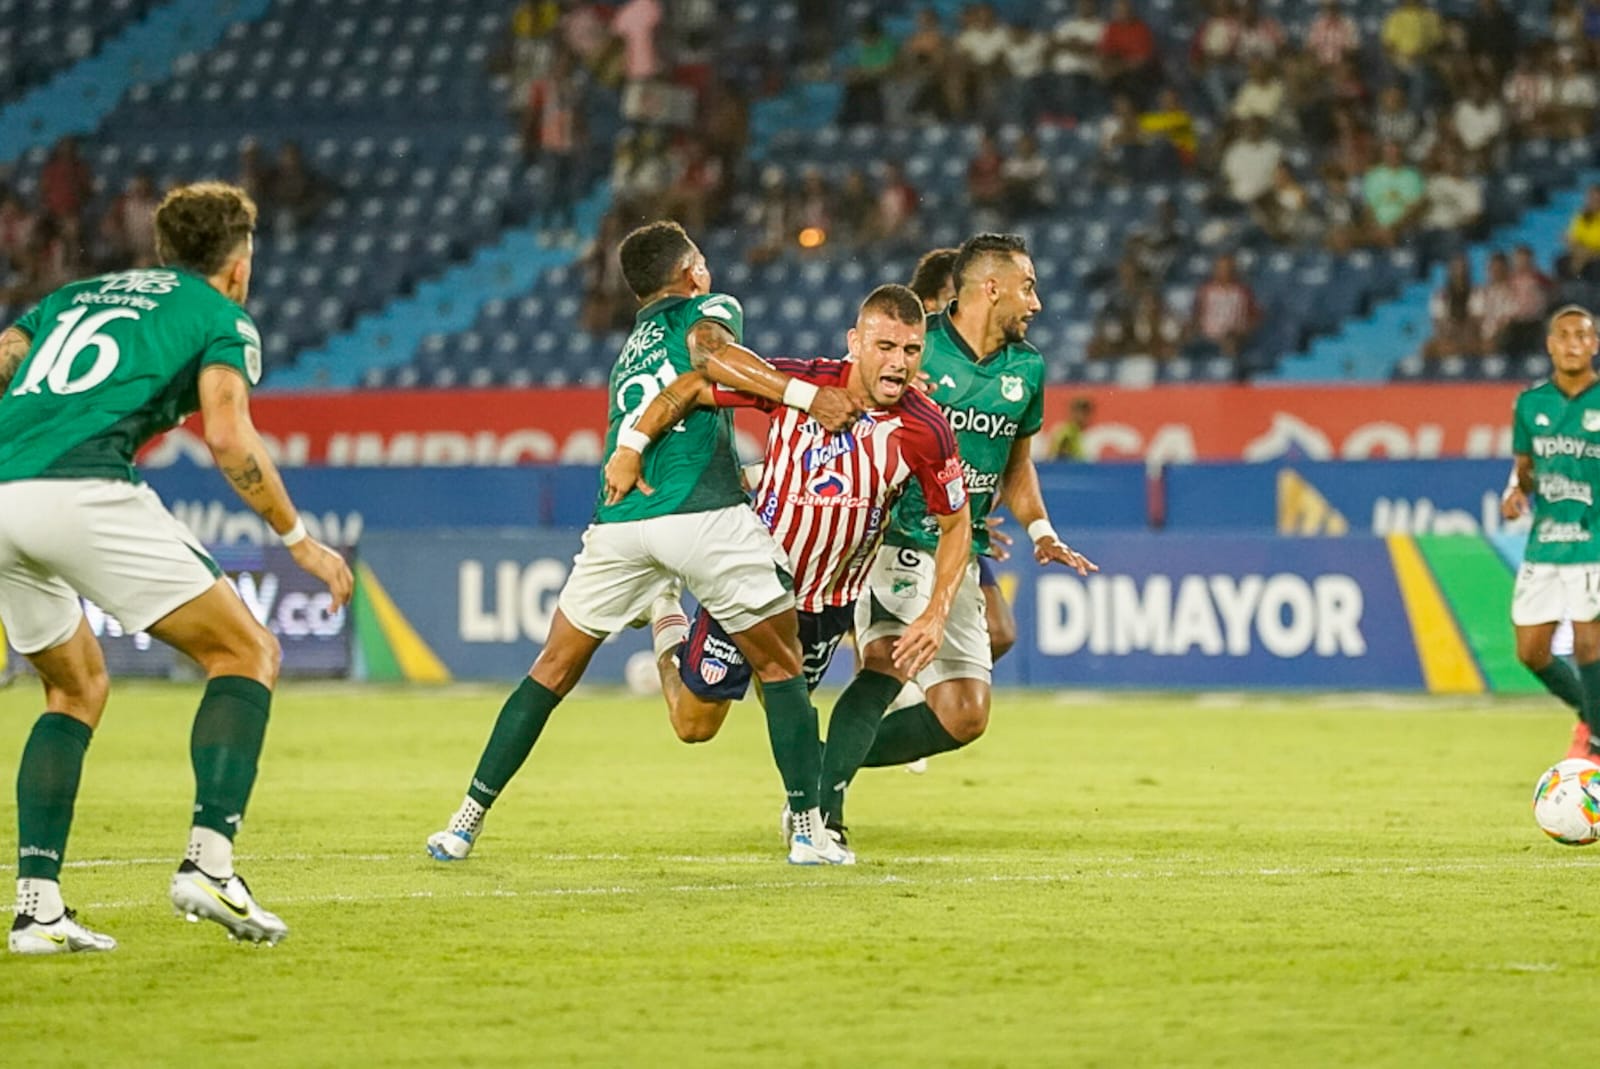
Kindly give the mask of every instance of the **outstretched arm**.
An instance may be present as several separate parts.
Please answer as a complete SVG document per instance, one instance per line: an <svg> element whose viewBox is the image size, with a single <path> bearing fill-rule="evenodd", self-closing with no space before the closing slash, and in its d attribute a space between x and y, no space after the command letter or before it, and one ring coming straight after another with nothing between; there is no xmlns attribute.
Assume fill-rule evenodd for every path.
<svg viewBox="0 0 1600 1069"><path fill-rule="evenodd" d="M853 424L862 411L843 388L810 384L778 371L751 350L737 343L731 331L713 320L702 320L689 330L687 341L692 365L717 384L773 402L806 411L827 431L840 431Z"/></svg>
<svg viewBox="0 0 1600 1069"><path fill-rule="evenodd" d="M206 442L219 469L239 496L279 534L296 563L328 586L336 609L348 602L354 585L351 571L339 554L319 541L310 537L250 416L246 380L236 369L214 364L201 371L199 382L200 401Z"/></svg>
<svg viewBox="0 0 1600 1069"><path fill-rule="evenodd" d="M4 395L21 364L31 347L32 339L28 333L16 326L12 326L0 333L0 396Z"/></svg>
<svg viewBox="0 0 1600 1069"><path fill-rule="evenodd" d="M1016 520L1023 526L1034 545L1034 556L1041 565L1059 561L1085 577L1091 571L1099 571L1095 564L1069 547L1060 539L1050 522L1043 499L1037 471L1031 456L1031 436L1017 438L1013 443L1002 478L1000 492Z"/></svg>

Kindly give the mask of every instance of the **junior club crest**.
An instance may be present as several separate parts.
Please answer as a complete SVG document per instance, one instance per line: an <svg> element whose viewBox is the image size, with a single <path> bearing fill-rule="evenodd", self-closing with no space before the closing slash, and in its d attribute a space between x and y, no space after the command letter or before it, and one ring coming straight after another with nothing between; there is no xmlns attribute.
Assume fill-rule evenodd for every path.
<svg viewBox="0 0 1600 1069"><path fill-rule="evenodd" d="M728 666L721 661L714 658L707 658L701 662L699 669L701 677L706 684L713 686L719 683L727 676Z"/></svg>
<svg viewBox="0 0 1600 1069"><path fill-rule="evenodd" d="M1024 394L1024 387L1023 380L1020 376L1006 375L1000 375L1001 394L1006 401L1017 402L1022 401Z"/></svg>

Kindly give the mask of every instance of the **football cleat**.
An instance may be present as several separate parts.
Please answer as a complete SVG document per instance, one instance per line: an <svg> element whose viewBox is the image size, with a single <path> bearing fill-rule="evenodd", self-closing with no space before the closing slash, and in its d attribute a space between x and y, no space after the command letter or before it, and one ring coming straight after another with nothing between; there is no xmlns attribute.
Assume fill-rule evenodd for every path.
<svg viewBox="0 0 1600 1069"><path fill-rule="evenodd" d="M471 852L475 841L475 833L468 831L447 829L435 833L428 838L426 848L430 856L437 861L446 862L465 860Z"/></svg>
<svg viewBox="0 0 1600 1069"><path fill-rule="evenodd" d="M9 934L8 945L10 952L25 955L43 955L82 952L101 952L115 950L118 942L110 936L92 931L77 922L75 910L67 909L56 919L47 923L25 914L17 914Z"/></svg>
<svg viewBox="0 0 1600 1069"><path fill-rule="evenodd" d="M206 874L191 861L185 860L173 878L170 889L171 900L178 915L193 923L203 920L214 921L226 929L231 939L275 945L287 935L288 927L279 917L259 907L242 877L236 874L225 880L218 880Z"/></svg>
<svg viewBox="0 0 1600 1069"><path fill-rule="evenodd" d="M1565 758L1574 758L1591 759L1595 756L1591 753L1591 735L1587 724L1580 719L1573 727L1570 743Z"/></svg>
<svg viewBox="0 0 1600 1069"><path fill-rule="evenodd" d="M820 811L814 809L806 812L792 814L789 822L792 833L789 839L788 863L794 865L855 865L855 855L843 844L841 836L823 825Z"/></svg>
<svg viewBox="0 0 1600 1069"><path fill-rule="evenodd" d="M904 766L907 772L918 775L926 774L928 767L928 763L927 758L920 758L906 764Z"/></svg>

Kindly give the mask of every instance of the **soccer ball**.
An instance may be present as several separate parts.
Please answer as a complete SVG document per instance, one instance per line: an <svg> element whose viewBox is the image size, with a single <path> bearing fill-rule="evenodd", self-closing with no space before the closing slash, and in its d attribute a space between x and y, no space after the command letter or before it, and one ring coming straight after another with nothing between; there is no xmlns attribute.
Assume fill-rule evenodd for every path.
<svg viewBox="0 0 1600 1069"><path fill-rule="evenodd" d="M632 655L625 664L624 675L626 684L631 694L638 696L644 696L661 693L661 688L656 659L651 651L641 651Z"/></svg>
<svg viewBox="0 0 1600 1069"><path fill-rule="evenodd" d="M1586 759L1570 758L1558 763L1543 774L1534 790L1533 807L1535 819L1545 833L1560 843L1577 846L1592 843L1600 838L1600 766Z"/></svg>

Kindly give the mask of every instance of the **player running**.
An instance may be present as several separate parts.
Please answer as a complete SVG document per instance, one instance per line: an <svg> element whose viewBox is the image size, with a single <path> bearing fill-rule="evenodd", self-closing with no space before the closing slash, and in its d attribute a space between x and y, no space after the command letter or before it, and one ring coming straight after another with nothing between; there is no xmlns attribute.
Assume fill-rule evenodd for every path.
<svg viewBox="0 0 1600 1069"><path fill-rule="evenodd" d="M806 684L815 689L853 618L853 607L880 541L891 504L913 477L938 524L933 598L896 643L892 656L902 671L913 675L929 662L942 644L943 627L970 555L970 521L954 435L936 406L914 387L926 333L921 301L906 286L880 285L861 303L856 324L847 334L848 360L776 361L779 368L816 385L842 385L865 411L859 422L846 431L831 434L792 409L779 412L769 426L763 474L755 493L756 514L782 545L795 578ZM677 649L668 648L661 661L663 688L675 732L686 742L703 742L717 735L732 702L746 695L751 669L714 616L702 606ZM658 397L642 416L636 428L655 440L692 406L752 404L749 398L684 375ZM617 502L636 485L646 495L656 491L638 481L640 454L619 448L606 467L607 501ZM771 403L753 402L770 411Z"/></svg>
<svg viewBox="0 0 1600 1069"><path fill-rule="evenodd" d="M480 834L484 816L526 759L555 707L579 680L596 650L608 635L651 615L654 602L675 601L680 580L721 620L763 684L771 744L798 830L788 858L794 864L844 864L849 856L826 832L819 811L817 721L803 677L792 580L785 557L747 504L732 446L731 413L698 409L644 458L643 476L654 491L609 503L602 494L559 602L545 645L530 671L504 703L461 805L446 828L428 837L427 851L440 862L466 859ZM711 278L703 255L678 224L664 221L636 229L620 245L621 271L643 307L610 376L607 457L620 447L643 453L649 441L633 425L645 407L683 374L698 368L719 384L804 411L823 426L835 431L854 424L860 409L843 387L808 384L775 370L742 345L742 308L732 296L710 292Z"/></svg>
<svg viewBox="0 0 1600 1069"><path fill-rule="evenodd" d="M957 298L929 320L923 364L930 391L956 433L969 497L974 553L983 555L989 548L988 513L1001 492L1014 516L1025 526L1040 564L1059 562L1085 575L1097 567L1059 539L1048 518L1029 448L1042 423L1044 372L1042 356L1024 341L1028 324L1040 308L1034 268L1023 239L1018 235L980 234L962 244L953 269ZM927 701L882 716L909 677L893 661L894 642L925 608L932 593L937 525L923 496L913 484L894 508L888 532L867 579L867 595L857 602L856 629L864 666L834 706L823 766L823 807L830 828L844 828L844 790L860 767L902 764L965 746L983 734L989 718L991 655L975 561L970 563L946 625L943 644L932 663L915 676ZM876 734L851 728L852 723L876 727Z"/></svg>
<svg viewBox="0 0 1600 1069"><path fill-rule="evenodd" d="M288 931L283 921L260 906L234 868L232 845L252 790L280 659L278 641L255 619L197 540L138 478L132 459L145 442L199 409L211 454L236 493L277 531L297 564L328 585L336 609L351 596L352 574L338 553L310 538L250 417L247 394L261 376L261 340L243 304L249 289L256 208L242 189L218 183L201 183L172 190L155 213L157 251L164 268L120 272L72 283L53 293L0 336L0 614L13 645L30 660L44 686L46 706L23 751L17 782L19 842L17 905L8 948L21 955L112 950L116 940L81 925L64 905L59 884L86 748L104 710L110 686L101 650L85 620L79 594L108 610L128 633L147 631L197 660L208 676L189 744L197 789L188 847L169 888L174 907L191 920L212 919L238 939L276 944Z"/></svg>
<svg viewBox="0 0 1600 1069"><path fill-rule="evenodd" d="M1566 756L1600 759L1600 539L1595 538L1595 499L1600 480L1600 397L1593 362L1600 345L1593 314L1578 305L1566 305L1552 315L1546 340L1554 374L1523 391L1515 403L1513 421L1514 468L1502 499L1502 515L1510 521L1529 513L1531 496L1532 526L1513 592L1512 613L1518 659L1556 696L1580 714ZM1552 655L1552 638L1562 619L1572 620L1576 675L1565 661Z"/></svg>

